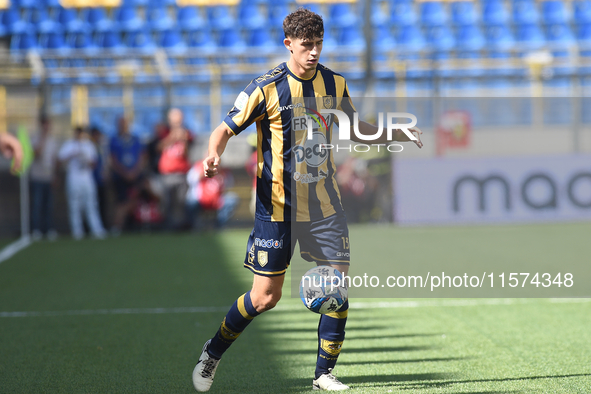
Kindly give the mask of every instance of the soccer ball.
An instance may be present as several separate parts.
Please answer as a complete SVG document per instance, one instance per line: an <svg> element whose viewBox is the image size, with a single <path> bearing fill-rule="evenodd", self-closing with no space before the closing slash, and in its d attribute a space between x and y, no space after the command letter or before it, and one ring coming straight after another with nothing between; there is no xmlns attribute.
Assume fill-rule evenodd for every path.
<svg viewBox="0 0 591 394"><path fill-rule="evenodd" d="M314 313L324 314L338 311L347 300L348 296L347 284L342 274L336 269L329 266L317 266L307 271L302 277L300 284L300 297L305 306Z"/></svg>

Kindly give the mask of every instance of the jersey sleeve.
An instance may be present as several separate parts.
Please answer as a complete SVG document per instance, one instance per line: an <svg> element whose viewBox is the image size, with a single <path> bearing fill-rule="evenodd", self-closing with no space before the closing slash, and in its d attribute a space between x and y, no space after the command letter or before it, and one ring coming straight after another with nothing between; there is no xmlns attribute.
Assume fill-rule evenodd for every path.
<svg viewBox="0 0 591 394"><path fill-rule="evenodd" d="M251 82L244 91L241 92L238 96L231 111L227 115L224 122L232 131L236 136L254 122L263 118L266 114L266 103L264 95L260 87Z"/></svg>

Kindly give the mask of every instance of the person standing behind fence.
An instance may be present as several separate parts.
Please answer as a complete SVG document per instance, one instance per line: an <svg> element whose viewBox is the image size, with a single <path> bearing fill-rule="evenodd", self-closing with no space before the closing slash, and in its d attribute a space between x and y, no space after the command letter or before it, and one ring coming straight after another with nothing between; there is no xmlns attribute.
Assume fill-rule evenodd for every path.
<svg viewBox="0 0 591 394"><path fill-rule="evenodd" d="M67 140L62 146L58 154L59 160L66 165L66 190L69 208L70 224L73 238L78 240L84 238L84 231L82 223L82 213L84 212L87 222L94 237L101 239L105 238L106 234L99 216L97 200L96 187L92 172L97 160L97 152L88 135L82 127L75 127L74 138Z"/></svg>
<svg viewBox="0 0 591 394"><path fill-rule="evenodd" d="M58 143L51 133L51 126L49 118L43 116L40 120L40 131L39 135L35 137L32 143L34 152L34 160L31 165L29 174L30 180L32 200L32 236L34 240L40 240L45 232L48 240L55 240L58 234L54 228L53 215L53 191L56 181L55 172L57 159Z"/></svg>
<svg viewBox="0 0 591 394"><path fill-rule="evenodd" d="M101 221L104 227L107 228L107 192L108 170L108 148L104 142L104 136L98 127L93 126L90 131L90 137L97 151L97 161L93 171L93 175L97 189L97 199Z"/></svg>
<svg viewBox="0 0 591 394"><path fill-rule="evenodd" d="M158 166L162 181L163 193L164 212L166 223L166 228L171 229L177 227L181 222L175 219L175 215L184 207L184 200L187 188L186 178L186 174L192 166L189 160L189 150L193 140L191 134L183 125L183 114L178 108L172 108L168 113L168 119L169 129L167 134L159 143L158 148L162 152L160 158Z"/></svg>
<svg viewBox="0 0 591 394"><path fill-rule="evenodd" d="M133 190L137 188L142 177L146 164L146 156L145 149L139 138L131 134L127 120L122 116L118 122L118 134L112 137L110 143L110 152L112 172L112 178L116 193L117 203L113 227L111 231L113 235L119 235L125 224L126 219L133 209L135 201L131 194Z"/></svg>

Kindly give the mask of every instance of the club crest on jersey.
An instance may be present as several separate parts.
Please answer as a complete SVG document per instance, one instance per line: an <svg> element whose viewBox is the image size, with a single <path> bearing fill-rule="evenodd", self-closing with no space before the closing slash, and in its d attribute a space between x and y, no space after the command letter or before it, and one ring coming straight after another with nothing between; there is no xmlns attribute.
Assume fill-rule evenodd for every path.
<svg viewBox="0 0 591 394"><path fill-rule="evenodd" d="M258 251L257 259L260 266L263 267L268 263L268 252L266 251Z"/></svg>
<svg viewBox="0 0 591 394"><path fill-rule="evenodd" d="M329 95L330 96L323 96L323 104L325 109L332 109L333 107L333 97Z"/></svg>

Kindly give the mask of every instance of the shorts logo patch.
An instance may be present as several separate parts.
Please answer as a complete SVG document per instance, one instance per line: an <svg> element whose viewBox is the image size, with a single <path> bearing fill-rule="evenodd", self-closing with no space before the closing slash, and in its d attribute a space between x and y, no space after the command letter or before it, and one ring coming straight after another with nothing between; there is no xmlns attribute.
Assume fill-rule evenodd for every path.
<svg viewBox="0 0 591 394"><path fill-rule="evenodd" d="M257 259L260 266L263 267L268 263L268 252L266 251L258 251Z"/></svg>
<svg viewBox="0 0 591 394"><path fill-rule="evenodd" d="M323 339L321 339L321 349L330 355L335 356L340 354L343 342L344 341L330 341Z"/></svg>
<svg viewBox="0 0 591 394"><path fill-rule="evenodd" d="M242 111L246 105L248 101L249 97L247 93L243 92L241 92L237 97L235 101L234 106L235 107L240 111Z"/></svg>
<svg viewBox="0 0 591 394"><path fill-rule="evenodd" d="M255 251L255 245L253 244L250 249L249 251L248 258L248 262L249 264L253 264L254 259L255 255L254 253Z"/></svg>

